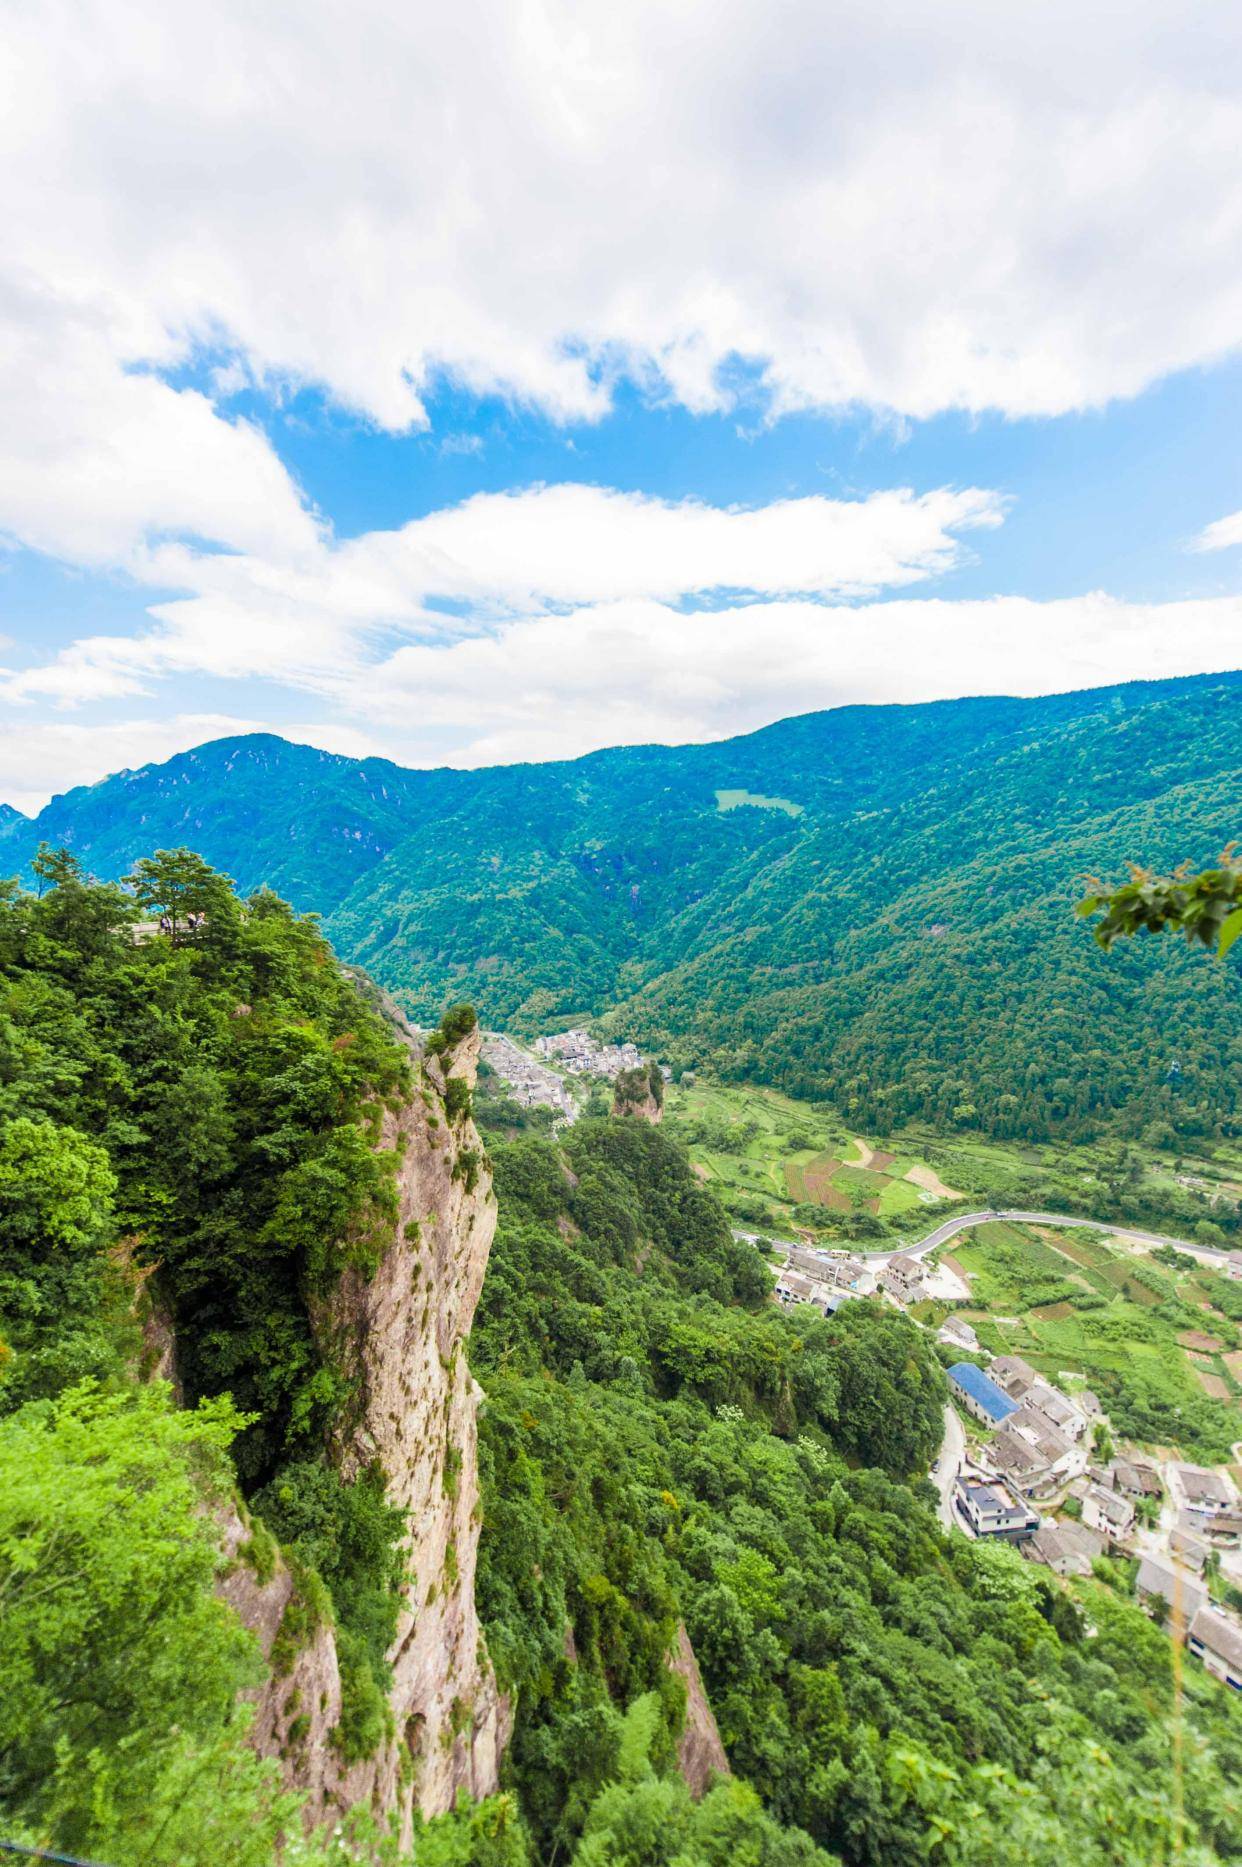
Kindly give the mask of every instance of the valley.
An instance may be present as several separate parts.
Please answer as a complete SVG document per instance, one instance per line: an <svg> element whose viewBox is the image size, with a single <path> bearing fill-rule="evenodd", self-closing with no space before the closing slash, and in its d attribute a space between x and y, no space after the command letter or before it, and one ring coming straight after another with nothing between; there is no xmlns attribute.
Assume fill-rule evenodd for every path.
<svg viewBox="0 0 1242 1867"><path fill-rule="evenodd" d="M95 876L114 880L150 848L190 846L248 891L266 884L321 921L340 956L364 967L423 1025L460 997L474 1003L485 1026L527 1039L579 1023L725 1083L758 1083L835 1107L858 1133L914 1128L1015 1146L1139 1137L1154 1127L1191 1151L1242 1114L1242 1008L1223 968L1200 965L1183 941L1142 939L1102 955L1073 913L1088 874L1118 874L1127 858L1161 866L1214 861L1236 830L1238 674L1224 674L1034 698L835 708L713 744L623 747L560 763L433 771L341 757L262 734L220 740L56 798L32 821L13 814L0 823L0 870L23 870L41 842L69 847ZM870 1195L900 1201L893 1182Z"/></svg>
<svg viewBox="0 0 1242 1867"><path fill-rule="evenodd" d="M589 1866L592 1836L658 1798L663 1828L772 1867L916 1867L948 1826L954 1867L1151 1858L1211 1864L1242 1852L1242 1731L1228 1667L1242 1609L1237 1508L1242 1411L1239 1138L1214 1074L1232 1054L1231 974L1151 941L1109 1015L1149 1066L1114 1104L1093 1084L1105 1065L1049 1010L1046 1046L1007 1054L921 1016L925 1095L840 1071L841 1054L883 1054L838 1004L835 1049L801 1000L785 1028L809 1033L796 1070L768 1049L771 967L720 955L743 1045L688 974L688 1017L658 1018L672 921L648 928L623 889L626 956L595 975L596 936L618 907L618 873L596 845L546 919L497 854L477 917L437 807L457 785L512 821L514 776L361 773L376 811L425 810L465 953L486 923L508 959L453 970L514 1012L480 1021L418 945L427 922L406 919L370 976L348 936L334 955L317 920L264 885L245 895L187 849L144 858L127 888L94 879L70 849L40 854L35 886L0 897L0 1215L12 1244L0 1295L0 1569L37 1665L0 1645L0 1736L22 1772L8 1804L24 1828L128 1866L154 1801L180 1867L214 1867L213 1849L256 1867L282 1856L325 1867L417 1858L426 1867ZM757 886L795 870L816 827L815 791L753 774L718 815ZM221 800L234 835L258 757L272 781L246 856L256 883L317 852L271 810L302 805L299 748L235 746ZM168 1470L175 1590L143 1616L98 1605L115 1572L128 1604L149 1593L167 1537L133 1518L129 1471ZM206 747L195 770L138 774L128 838L163 809L179 831L210 831ZM81 1726L41 1712L31 1677L65 1678L80 1638L92 1651L91 1713ZM44 1616L35 1576L68 1562L77 1622ZM986 941L953 976L971 1021L987 1011ZM1110 964L1078 927L1065 996ZM128 1674L171 1653L160 1701L133 1703ZM388 912L366 843L355 879L375 930ZM339 761L312 795L335 814L360 769ZM910 977L928 984L946 952L940 911ZM1028 971L1007 989L1020 1023L1051 982ZM559 956L564 992L536 985L536 934ZM833 917L797 897L803 941L829 940ZM106 1806L90 1791L95 1741L117 1786ZM1014 1843L1033 1801L1050 1844ZM832 1002L859 977L823 958ZM92 798L64 826L86 840ZM1161 991L1182 1017L1174 1054ZM642 983L645 940L665 969Z"/></svg>

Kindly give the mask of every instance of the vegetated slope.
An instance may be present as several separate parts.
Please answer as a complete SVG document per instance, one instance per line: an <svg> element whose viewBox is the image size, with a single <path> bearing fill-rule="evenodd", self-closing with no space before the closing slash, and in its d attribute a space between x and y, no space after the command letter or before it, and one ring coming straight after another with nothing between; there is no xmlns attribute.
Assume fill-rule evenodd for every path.
<svg viewBox="0 0 1242 1867"><path fill-rule="evenodd" d="M428 1813L451 1807L458 1785L494 1788L503 1720L474 1613L476 1391L462 1353L495 1222L489 1174L469 1112L475 1014L449 1019L417 1067L337 964L317 928L266 891L243 904L201 863L187 905L206 920L177 938L134 939L138 903L113 885L85 886L65 863L41 897L0 890L0 1596L0 1826L112 1860L195 1867L228 1859L269 1867L302 1798L317 1817L357 1799L408 1827L412 1797ZM169 864L153 864L148 899L168 902ZM147 1387L156 1368L174 1384Z"/></svg>
<svg viewBox="0 0 1242 1867"><path fill-rule="evenodd" d="M71 844L100 873L119 874L140 845L190 843L248 887L264 879L319 913L342 954L362 963L424 1019L459 995L475 1000L486 1023L529 1030L614 1009L613 1023L681 1060L839 1100L856 1117L882 1127L909 1116L979 1125L1001 1135L1085 1135L1116 1114L1131 1129L1157 1116L1188 1132L1206 1132L1239 1109L1242 1015L1234 970L1200 964L1170 941L1131 944L1105 958L1072 915L1086 872L1120 873L1125 860L1210 862L1239 827L1242 677L1233 674L1026 700L992 699L815 713L717 746L617 749L565 764L411 773L375 760L357 763L265 738L225 741L55 801L34 825L0 826L0 849L16 867L40 839ZM776 801L720 809L718 792Z"/></svg>
<svg viewBox="0 0 1242 1867"><path fill-rule="evenodd" d="M617 1745L616 1691L673 1694L662 1663L673 1625L684 1618L733 1768L758 1789L770 1814L807 1832L850 1866L1049 1867L1068 1858L1092 1863L1233 1858L1242 1846L1236 1779L1242 1760L1242 1706L1190 1663L1183 1671L1185 1728L1176 1733L1172 1643L1128 1600L1129 1576L1113 1564L1109 1586L1062 1584L1013 1552L941 1533L920 1471L940 1438L940 1379L928 1337L897 1312L858 1302L830 1320L754 1304L752 1269L715 1201L668 1136L639 1122L583 1122L557 1147L539 1138L492 1143L501 1216L471 1352L488 1394L479 1440L485 1516L480 1552L480 1604L497 1668L517 1707L510 1771L542 1859L664 1861L657 1796L592 1803ZM589 1851L606 1818L613 1846Z"/></svg>

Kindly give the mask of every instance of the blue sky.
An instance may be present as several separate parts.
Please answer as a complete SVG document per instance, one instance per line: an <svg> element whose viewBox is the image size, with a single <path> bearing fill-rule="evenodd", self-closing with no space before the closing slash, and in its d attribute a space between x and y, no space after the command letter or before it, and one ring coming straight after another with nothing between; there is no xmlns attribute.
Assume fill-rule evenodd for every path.
<svg viewBox="0 0 1242 1867"><path fill-rule="evenodd" d="M450 19L412 20L369 0L353 23L314 0L299 30L226 3L209 49L151 0L124 0L10 30L13 88L0 130L8 253L0 268L0 719L0 796L33 810L51 793L226 732L274 728L319 744L425 764L568 756L608 743L717 737L815 706L1059 688L1233 666L1242 660L1242 264L1242 23L1213 6L1141 0L1116 24L1051 0L996 12L977 0L863 11L804 4L538 5L523 13L472 0Z"/></svg>

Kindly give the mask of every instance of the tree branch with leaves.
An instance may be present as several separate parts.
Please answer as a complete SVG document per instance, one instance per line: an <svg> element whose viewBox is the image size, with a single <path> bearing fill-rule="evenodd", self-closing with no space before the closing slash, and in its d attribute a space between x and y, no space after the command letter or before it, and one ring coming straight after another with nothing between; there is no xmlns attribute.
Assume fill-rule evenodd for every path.
<svg viewBox="0 0 1242 1867"><path fill-rule="evenodd" d="M1094 937L1107 951L1117 939L1139 933L1182 932L1190 942L1204 945L1224 959L1242 932L1242 861L1235 852L1238 845L1230 844L1223 852L1217 867L1195 873L1188 863L1163 876L1130 864L1130 882L1111 890L1097 878L1087 878L1092 892L1077 905L1077 913L1084 917L1103 912L1104 918L1093 929Z"/></svg>

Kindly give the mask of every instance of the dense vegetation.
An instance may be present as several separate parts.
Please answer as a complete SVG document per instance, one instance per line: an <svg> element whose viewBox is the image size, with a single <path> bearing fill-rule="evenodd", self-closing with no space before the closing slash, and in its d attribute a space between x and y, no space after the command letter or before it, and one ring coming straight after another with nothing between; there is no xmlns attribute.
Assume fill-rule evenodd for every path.
<svg viewBox="0 0 1242 1867"><path fill-rule="evenodd" d="M1183 1136L1212 1136L1242 1108L1242 1008L1236 988L1237 957L1209 966L1174 941L1125 942L1104 958L1072 911L1089 873L1115 878L1131 857L1161 868L1214 861L1237 830L1239 677L1234 674L1028 700L972 700L914 707L852 708L795 719L723 745L610 751L563 765L413 773L376 760L357 763L265 738L226 741L56 800L36 823L0 826L0 858L17 868L43 839L72 846L101 875L119 875L150 841L189 842L252 886L266 882L323 916L332 939L427 1021L449 997L472 996L486 1023L533 1030L612 1010L614 1028L684 1063L834 1101L853 1121L885 1133L912 1119L1009 1138L1081 1138L1163 1122Z"/></svg>
<svg viewBox="0 0 1242 1867"><path fill-rule="evenodd" d="M55 1464L97 1434L123 1520L130 1486L148 1511L145 1471L165 1446L231 1445L231 1464L256 1510L306 1565L308 1611L335 1612L349 1714L339 1736L347 1752L374 1741L400 1571L392 1548L402 1520L384 1502L382 1473L343 1484L323 1454L347 1385L311 1328L310 1309L348 1261L367 1266L392 1230L391 1163L371 1147L382 1097L403 1087L407 1058L339 969L317 928L267 891L239 903L226 880L183 851L139 863L131 889L85 885L66 856L40 858L40 896L5 889L0 905L0 1405L14 1415L9 1458L38 1445L39 1509L73 1488L80 1544L67 1543L50 1519L46 1532L61 1561L119 1561L102 1505L107 1483L86 1488ZM112 1794L89 1786L94 1747L110 1736L143 1749L159 1721L154 1703L129 1708L125 1694L139 1689L117 1657L89 1663L90 1643L53 1619L74 1684L50 1728L37 1696L28 1702L29 1734L0 1737L0 1791L77 1839L91 1807ZM168 1728L213 1731L254 1664L206 1607L203 1626L220 1647L218 1692L204 1675L200 1717L180 1719L177 1692L194 1692L195 1632L188 1621L184 1684L169 1683ZM208 1402L201 1428L147 1396L104 1405L91 1395L122 1394L159 1342L161 1318L175 1328L178 1372L189 1404ZM141 1559L155 1568L181 1548L174 1505L168 1526L118 1583L122 1600L142 1600ZM182 1574L169 1570L169 1621L213 1568L205 1528ZM6 1618L9 1658L46 1670L41 1640ZM136 938L141 914L164 915L169 935ZM210 1402L230 1396L223 1438ZM9 1522L18 1546L29 1527L19 1511ZM49 1774L52 1737L65 1753ZM69 1704L81 1706L81 1744ZM221 1769L238 1767L227 1743Z"/></svg>
<svg viewBox="0 0 1242 1867"><path fill-rule="evenodd" d="M926 1336L896 1312L859 1304L832 1320L786 1315L766 1301L770 1277L667 1135L643 1123L594 1118L557 1141L536 1132L490 1139L503 1212L470 1357L487 1393L479 1443L485 1503L478 1590L495 1663L516 1709L504 1794L419 1829L420 1867L736 1867L901 1867L936 1858L949 1867L1182 1860L1189 1867L1242 1855L1240 1708L1195 1667L1177 1684L1168 1639L1105 1585L1070 1590L1008 1553L943 1537L921 1477L940 1439L943 1378ZM9 1837L54 1842L121 1867L331 1867L396 1860L396 1843L361 1818L303 1840L294 1797L247 1747L245 1689L262 1674L257 1649L216 1595L218 1512L248 1499L252 1537L243 1558L261 1570L283 1541L306 1611L335 1617L350 1710L333 1740L358 1755L377 1735L395 1585L393 1513L376 1470L345 1486L324 1453L345 1389L310 1320L342 1263L372 1264L392 1226L392 1183L372 1147L377 1109L406 1082L406 1055L311 925L266 891L239 903L221 877L180 850L138 867L131 890L86 885L64 856L41 858L38 896L7 889L0 903L0 1810ZM694 1804L672 1767L684 1693L665 1661L681 1621L692 1638L736 1776ZM184 1393L140 1379L159 1342L161 1313L175 1321ZM451 1046L467 1015L453 1011L433 1043ZM135 922L163 914L171 931L144 939Z"/></svg>
<svg viewBox="0 0 1242 1867"><path fill-rule="evenodd" d="M1136 1609L1095 1583L1073 1594L1009 1552L942 1536L922 1484L907 1482L939 1440L940 1378L920 1335L898 1314L858 1304L828 1322L755 1307L753 1265L669 1138L640 1124L588 1123L570 1132L562 1148L531 1134L493 1144L502 1215L471 1354L488 1393L481 1438L485 1510L479 1584L493 1655L519 1706L509 1773L543 1858L563 1858L584 1826L621 1741L617 1702L638 1691L675 1701L662 1658L679 1617L687 1624L732 1762L776 1817L854 1867L911 1863L1144 1862L1242 1853L1242 1724L1237 1705L1196 1671L1175 1688L1170 1645ZM663 1861L670 1856L650 1839L647 1850L599 1858ZM1191 1824L1180 1833L1174 1806L1181 1795Z"/></svg>

